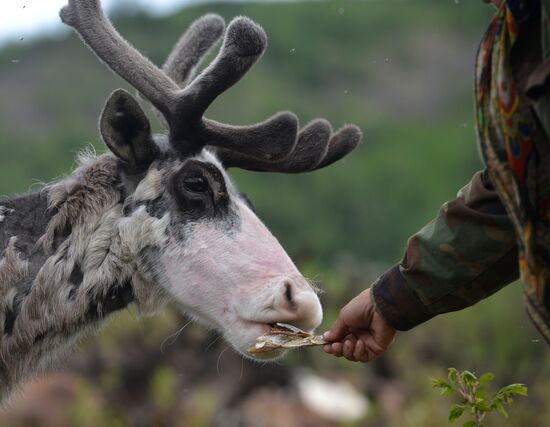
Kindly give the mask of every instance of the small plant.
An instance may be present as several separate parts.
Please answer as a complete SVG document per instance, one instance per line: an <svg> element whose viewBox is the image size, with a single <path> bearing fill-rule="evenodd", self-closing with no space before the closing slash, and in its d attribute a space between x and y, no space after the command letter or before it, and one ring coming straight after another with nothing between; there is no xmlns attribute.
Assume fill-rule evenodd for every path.
<svg viewBox="0 0 550 427"><path fill-rule="evenodd" d="M436 379L431 379L433 387L439 389L442 395L453 396L459 399L459 403L453 404L450 409L448 420L450 424L460 418L465 412L469 412L474 419L464 423L462 427L483 427L482 421L488 413L496 411L508 419L508 413L503 406L512 404L514 396L527 396L527 387L522 384L512 384L502 388L491 396L489 396L484 387L495 378L492 373L485 373L478 378L475 374L466 370L460 372L454 368L448 368L448 381Z"/></svg>

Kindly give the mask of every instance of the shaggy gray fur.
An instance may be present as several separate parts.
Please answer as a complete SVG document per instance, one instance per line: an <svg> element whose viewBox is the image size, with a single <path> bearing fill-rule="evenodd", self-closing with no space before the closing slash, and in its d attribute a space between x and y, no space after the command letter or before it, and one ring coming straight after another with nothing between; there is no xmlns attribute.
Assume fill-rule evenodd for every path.
<svg viewBox="0 0 550 427"><path fill-rule="evenodd" d="M120 185L119 160L111 154L98 157L83 157L77 170L68 178L46 187L42 192L11 200L2 200L3 205L13 206L13 211L0 226L0 242L2 249L0 260L0 293L2 297L0 305L0 396L4 397L14 386L50 365L80 337L94 330L111 313L134 303L142 312L151 312L164 305L165 297L160 287L151 286L150 273L139 260L142 252L163 242L167 218L153 218L141 209L126 217L122 214L123 189ZM24 218L18 212L28 214Z"/></svg>

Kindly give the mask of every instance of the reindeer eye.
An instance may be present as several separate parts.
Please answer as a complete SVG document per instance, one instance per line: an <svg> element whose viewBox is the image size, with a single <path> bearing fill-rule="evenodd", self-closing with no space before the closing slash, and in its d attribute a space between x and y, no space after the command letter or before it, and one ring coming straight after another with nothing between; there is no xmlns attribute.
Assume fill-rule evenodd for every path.
<svg viewBox="0 0 550 427"><path fill-rule="evenodd" d="M197 193L203 193L207 191L209 187L208 182L204 176L197 174L189 175L184 178L183 183L184 187L189 191Z"/></svg>

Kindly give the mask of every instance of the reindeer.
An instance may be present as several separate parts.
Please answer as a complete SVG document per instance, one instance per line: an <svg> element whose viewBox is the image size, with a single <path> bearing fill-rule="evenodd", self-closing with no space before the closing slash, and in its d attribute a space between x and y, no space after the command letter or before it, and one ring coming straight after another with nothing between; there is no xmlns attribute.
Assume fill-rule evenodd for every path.
<svg viewBox="0 0 550 427"><path fill-rule="evenodd" d="M99 156L88 153L79 156L77 168L68 177L44 186L40 191L0 200L0 364L0 393L3 397L18 384L58 362L78 340L98 329L112 314L133 305L140 314L151 314L171 303L196 320L218 330L237 351L250 358L246 349L275 322L285 322L311 331L322 321L322 309L316 293L257 215L246 197L238 191L226 172L231 167L264 172L299 173L321 169L344 157L361 142L360 129L349 125L334 134L328 121L316 119L299 131L297 116L286 111L254 126L231 126L202 116L214 99L240 80L265 51L266 36L262 28L246 17L237 17L226 27L221 16L207 15L193 23L174 48L161 71L121 37L104 14L99 0L71 0L60 12L62 21L75 29L85 43L112 71L127 81L154 107L169 132L153 136L149 121L137 100L122 88L113 92L107 101L99 121L100 134L109 151ZM194 79L196 67L224 34L223 42L217 58ZM278 351L262 356L271 359L281 356Z"/></svg>

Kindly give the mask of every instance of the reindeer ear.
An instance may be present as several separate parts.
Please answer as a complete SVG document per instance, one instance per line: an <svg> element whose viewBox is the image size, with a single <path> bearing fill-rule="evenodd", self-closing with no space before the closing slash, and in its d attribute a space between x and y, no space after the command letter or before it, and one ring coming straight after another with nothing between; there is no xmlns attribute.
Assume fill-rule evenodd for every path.
<svg viewBox="0 0 550 427"><path fill-rule="evenodd" d="M125 167L134 172L138 172L146 169L158 157L159 149L153 139L149 120L136 100L126 90L118 89L112 93L103 110L100 121L100 131L104 141L111 151L125 163Z"/></svg>

